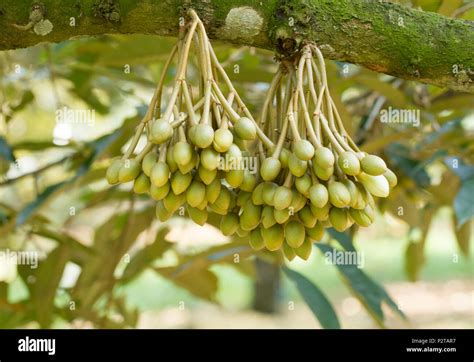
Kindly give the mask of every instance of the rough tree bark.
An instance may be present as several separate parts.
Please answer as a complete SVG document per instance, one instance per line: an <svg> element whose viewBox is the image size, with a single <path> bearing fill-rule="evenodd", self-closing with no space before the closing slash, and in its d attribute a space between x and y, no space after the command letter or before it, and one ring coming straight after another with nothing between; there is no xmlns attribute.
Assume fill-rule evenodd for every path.
<svg viewBox="0 0 474 362"><path fill-rule="evenodd" d="M52 0L33 1L3 0L0 6L0 50L12 49L31 46L43 41L58 42L78 36L92 36L106 33L176 35L179 21L185 7L192 6L204 20L211 37L241 45L248 45L290 53L304 40L316 41L328 58L354 63L379 72L462 91L474 93L474 23L445 17L434 13L419 11L382 0L225 0L220 1L200 0L83 0L72 1Z"/></svg>

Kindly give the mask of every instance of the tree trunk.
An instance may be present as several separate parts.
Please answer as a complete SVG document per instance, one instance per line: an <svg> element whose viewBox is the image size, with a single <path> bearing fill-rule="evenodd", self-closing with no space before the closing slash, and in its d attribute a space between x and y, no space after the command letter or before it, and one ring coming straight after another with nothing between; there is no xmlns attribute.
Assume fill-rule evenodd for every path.
<svg viewBox="0 0 474 362"><path fill-rule="evenodd" d="M459 91L474 92L474 22L457 20L429 12L420 11L381 0L144 0L83 0L77 1L45 0L31 3L15 0L4 0L0 6L0 50L31 46L43 41L58 42L77 36L88 36L112 33L133 34L177 35L180 18L185 12L186 5L194 8L204 21L211 37L241 45L249 45L291 54L305 39L316 42L327 57L360 65L372 70L393 75L399 77L451 88Z"/></svg>
<svg viewBox="0 0 474 362"><path fill-rule="evenodd" d="M280 283L280 268L278 264L272 264L258 258L255 260L256 272L256 278L254 290L255 290L254 305L254 309L260 312L272 314L276 312L277 306L277 295Z"/></svg>

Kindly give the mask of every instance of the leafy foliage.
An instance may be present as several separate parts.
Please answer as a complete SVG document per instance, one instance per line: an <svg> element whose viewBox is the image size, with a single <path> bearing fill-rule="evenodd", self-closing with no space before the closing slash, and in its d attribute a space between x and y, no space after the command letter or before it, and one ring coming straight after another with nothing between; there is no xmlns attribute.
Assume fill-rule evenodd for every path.
<svg viewBox="0 0 474 362"><path fill-rule="evenodd" d="M235 238L222 245L185 253L166 238L171 225L158 223L155 219L153 204L143 197L131 198L128 185L109 188L103 180L106 168L133 131L143 113L171 45L171 40L145 36L110 36L92 39L82 39L51 46L44 46L0 54L0 248L36 250L44 256L35 270L23 265L18 267L19 277L27 292L18 301L11 298L15 285L0 280L0 327L30 326L33 321L42 327L56 326L58 322L87 321L97 327L123 328L136 326L139 312L129 306L119 289L150 270L202 299L215 303L220 284L212 266L226 264L249 276L253 275L253 262L256 257L281 265L281 259L251 250L244 238ZM364 151L381 154L398 175L399 185L392 196L379 204L379 209L409 226L404 267L410 280L417 280L425 260L424 249L432 219L441 207L452 210L453 227L460 250L467 257L472 233L474 178L472 128L469 124L474 96L396 79L343 63L329 63L328 75L331 80L331 89L348 131ZM217 53L240 93L245 96L251 111L258 114L266 85L275 69L272 54L258 50L234 49L222 46ZM382 287L354 265L336 265L343 281L380 325L384 325L383 303L400 314L396 304ZM339 328L340 324L333 307L321 290L302 274L283 266L284 273L290 278L324 328ZM95 110L95 125L59 125L55 120L56 111L64 107ZM409 123L380 123L380 111L389 108L420 110L419 126ZM465 5L462 1L413 0L411 5L448 15ZM346 251L356 251L352 242L355 228L351 236L331 230L329 234ZM72 263L80 269L77 279L65 286L62 281ZM315 245L323 253L335 250L332 242ZM466 19L474 18L471 10L458 15ZM77 234L73 228L79 226L91 231ZM208 223L217 225L220 217L213 215ZM170 80L176 70L171 69L166 78ZM241 263L233 262L237 254ZM239 73L232 71L239 64Z"/></svg>

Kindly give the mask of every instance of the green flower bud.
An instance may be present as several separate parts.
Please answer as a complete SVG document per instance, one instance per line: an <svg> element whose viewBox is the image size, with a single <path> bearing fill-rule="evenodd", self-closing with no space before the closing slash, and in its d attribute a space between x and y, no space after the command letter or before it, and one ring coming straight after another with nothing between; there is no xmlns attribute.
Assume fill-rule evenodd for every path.
<svg viewBox="0 0 474 362"><path fill-rule="evenodd" d="M369 175L365 173L358 174L358 179L373 196L380 197L384 198L388 196L390 188L387 179L383 175L375 176Z"/></svg>
<svg viewBox="0 0 474 362"><path fill-rule="evenodd" d="M213 182L206 186L206 198L211 204L215 202L219 196L219 195L221 191L221 182L220 180L216 178Z"/></svg>
<svg viewBox="0 0 474 362"><path fill-rule="evenodd" d="M243 140L255 140L257 135L257 131L256 127L252 121L248 118L246 117L242 117L234 123L234 130L237 136Z"/></svg>
<svg viewBox="0 0 474 362"><path fill-rule="evenodd" d="M291 261L296 257L296 253L294 249L289 246L285 243L283 243L282 249L283 247L283 252L287 260Z"/></svg>
<svg viewBox="0 0 474 362"><path fill-rule="evenodd" d="M183 166L188 164L191 162L193 155L194 152L192 146L188 143L183 141L179 141L174 145L173 150L173 158L177 165L181 165Z"/></svg>
<svg viewBox="0 0 474 362"><path fill-rule="evenodd" d="M303 207L298 213L298 216L301 221L304 225L305 227L310 228L314 227L317 221L317 219L312 212L310 207L308 206Z"/></svg>
<svg viewBox="0 0 474 362"><path fill-rule="evenodd" d="M329 215L329 219L332 225L337 231L341 232L345 231L348 227L349 222L348 217L347 211L344 209L334 207L330 209Z"/></svg>
<svg viewBox="0 0 474 362"><path fill-rule="evenodd" d="M251 247L255 250L260 250L264 248L265 246L261 232L261 230L260 228L256 228L250 232L250 238L249 243Z"/></svg>
<svg viewBox="0 0 474 362"><path fill-rule="evenodd" d="M262 206L255 205L249 200L244 207L241 215L240 216L240 227L244 230L252 230L256 228L260 223L262 210Z"/></svg>
<svg viewBox="0 0 474 362"><path fill-rule="evenodd" d="M151 128L150 135L150 142L156 144L160 144L164 143L170 139L173 135L174 131L170 123L161 119L156 119L158 120L153 121Z"/></svg>
<svg viewBox="0 0 474 362"><path fill-rule="evenodd" d="M262 198L265 204L268 205L273 206L273 198L277 188L278 188L277 184L276 184L272 182L265 182L264 185L262 192Z"/></svg>
<svg viewBox="0 0 474 362"><path fill-rule="evenodd" d="M320 147L316 149L313 164L317 165L320 169L326 169L331 168L333 167L335 162L335 158L333 153L329 148L325 147Z"/></svg>
<svg viewBox="0 0 474 362"><path fill-rule="evenodd" d="M286 223L284 231L285 235L286 243L292 248L296 248L300 247L303 243L305 239L306 234L305 227L299 221L293 220Z"/></svg>
<svg viewBox="0 0 474 362"><path fill-rule="evenodd" d="M208 147L213 143L214 137L214 131L212 127L206 124L198 124L194 133L194 139L193 141L196 146L203 149Z"/></svg>
<svg viewBox="0 0 474 362"><path fill-rule="evenodd" d="M200 165L198 169L198 173L199 177L204 184L208 185L213 182L217 175L217 169L211 170L209 170Z"/></svg>
<svg viewBox="0 0 474 362"><path fill-rule="evenodd" d="M240 189L243 191L252 192L255 188L257 183L257 179L255 175L250 173L250 171L246 170L245 170L244 174L244 178L242 184L240 185Z"/></svg>
<svg viewBox="0 0 474 362"><path fill-rule="evenodd" d="M273 207L269 206L265 206L263 209L262 214L262 224L264 228L268 228L274 225L276 222L274 215L274 211Z"/></svg>
<svg viewBox="0 0 474 362"><path fill-rule="evenodd" d="M171 180L171 187L174 193L174 194L179 195L185 192L191 184L193 178L191 174L190 173L184 174L180 173L182 172L177 171L172 175Z"/></svg>
<svg viewBox="0 0 474 362"><path fill-rule="evenodd" d="M162 162L158 162L152 167L150 176L151 182L154 186L159 187L163 186L165 184L169 181L170 175L170 169L167 163Z"/></svg>
<svg viewBox="0 0 474 362"><path fill-rule="evenodd" d="M306 229L306 233L310 239L315 241L319 241L323 238L324 234L324 229L323 225L319 222L317 222L312 228L308 228Z"/></svg>
<svg viewBox="0 0 474 362"><path fill-rule="evenodd" d="M208 170L215 170L218 168L220 160L220 154L215 151L209 148L201 151L200 158L201 165Z"/></svg>
<svg viewBox="0 0 474 362"><path fill-rule="evenodd" d="M397 184L398 181L395 173L389 169L387 169L383 175L387 180L389 184L390 188L394 188Z"/></svg>
<svg viewBox="0 0 474 362"><path fill-rule="evenodd" d="M129 160L124 160L121 165L119 172L118 177L120 183L124 183L135 180L137 178L141 171L141 166L139 162L134 159L127 159Z"/></svg>
<svg viewBox="0 0 474 362"><path fill-rule="evenodd" d="M134 184L133 189L135 193L140 194L146 193L149 191L150 187L150 179L143 173L141 173L135 180Z"/></svg>
<svg viewBox="0 0 474 362"><path fill-rule="evenodd" d="M196 181L193 181L186 191L186 202L192 207L196 207L202 203L205 200L206 196L206 188L204 184L200 182Z"/></svg>
<svg viewBox="0 0 474 362"><path fill-rule="evenodd" d="M160 187L156 187L155 185L151 184L150 189L150 194L152 198L156 201L159 201L165 198L168 194L170 190L170 184L168 181L167 183Z"/></svg>
<svg viewBox="0 0 474 362"><path fill-rule="evenodd" d="M331 203L327 203L324 207L320 208L318 208L311 204L311 210L313 214L318 220L323 221L327 220L329 215L329 212L331 208Z"/></svg>
<svg viewBox="0 0 474 362"><path fill-rule="evenodd" d="M172 212L168 211L164 205L165 204L161 201L159 201L156 206L156 217L162 222L168 221L171 216L172 216Z"/></svg>
<svg viewBox="0 0 474 362"><path fill-rule="evenodd" d="M269 157L265 159L261 165L260 172L261 175L263 180L268 181L273 181L277 177L281 170L281 164L279 160L272 157Z"/></svg>
<svg viewBox="0 0 474 362"><path fill-rule="evenodd" d="M375 155L366 155L361 161L361 166L363 171L368 174L374 176L382 175L383 174L387 171L387 167L385 161L379 157Z"/></svg>
<svg viewBox="0 0 474 362"><path fill-rule="evenodd" d="M283 224L286 223L289 219L291 215L289 209L279 210L273 209L273 213L275 221L279 224Z"/></svg>
<svg viewBox="0 0 474 362"><path fill-rule="evenodd" d="M335 181L329 183L328 187L329 199L332 205L337 206L335 207L341 208L345 207L349 205L351 200L350 194L347 188L344 184L340 182Z"/></svg>
<svg viewBox="0 0 474 362"><path fill-rule="evenodd" d="M119 183L119 174L121 167L122 169L123 162L120 158L116 158L118 159L113 160L109 167L107 168L106 175L106 179L109 184L112 185Z"/></svg>
<svg viewBox="0 0 474 362"><path fill-rule="evenodd" d="M188 214L193 221L197 224L201 226L202 226L207 223L208 216L208 212L205 210L197 208L192 207L188 205L187 210Z"/></svg>
<svg viewBox="0 0 474 362"><path fill-rule="evenodd" d="M317 185L312 185L310 189L309 190L309 198L310 200L312 205L317 208L321 208L325 206L328 202L329 198L329 196L327 188L322 184L315 184Z"/></svg>
<svg viewBox="0 0 474 362"><path fill-rule="evenodd" d="M294 176L298 177L302 177L306 172L308 165L307 161L303 161L298 158L295 154L291 153L289 156L288 161L288 167L290 171Z"/></svg>
<svg viewBox="0 0 474 362"><path fill-rule="evenodd" d="M288 188L284 186L279 186L275 191L273 198L273 205L277 210L281 210L285 209L289 207L291 203L293 194L291 189Z"/></svg>
<svg viewBox="0 0 474 362"><path fill-rule="evenodd" d="M310 239L306 237L303 243L299 248L295 249L295 253L302 259L304 260L308 260L311 254L313 245Z"/></svg>
<svg viewBox="0 0 474 362"><path fill-rule="evenodd" d="M142 169L146 176L150 177L151 175L151 171L153 167L158 161L158 156L156 152L154 151L150 151L144 158L142 162Z"/></svg>
<svg viewBox="0 0 474 362"><path fill-rule="evenodd" d="M353 176L358 175L360 172L360 162L356 155L352 152L347 151L338 156L338 164L340 168L345 174Z"/></svg>
<svg viewBox="0 0 474 362"><path fill-rule="evenodd" d="M238 169L234 170L230 170L225 174L225 178L229 185L235 188L239 187L242 183L244 180L244 170Z"/></svg>
<svg viewBox="0 0 474 362"><path fill-rule="evenodd" d="M185 194L176 195L172 192L169 192L167 196L162 200L164 206L170 213L174 213L180 206L182 206L185 201Z"/></svg>
<svg viewBox="0 0 474 362"><path fill-rule="evenodd" d="M261 232L265 247L270 251L274 251L278 250L282 247L284 239L284 230L282 225L276 224L271 227L266 229L261 229Z"/></svg>
<svg viewBox="0 0 474 362"><path fill-rule="evenodd" d="M231 131L227 129L219 128L214 134L213 146L216 151L222 153L227 152L232 144L233 144L233 135Z"/></svg>
<svg viewBox="0 0 474 362"><path fill-rule="evenodd" d="M301 177L299 177L295 179L295 186L298 191L299 192L306 197L310 196L309 195L309 192L312 185L312 181L310 176L306 173Z"/></svg>
<svg viewBox="0 0 474 362"><path fill-rule="evenodd" d="M332 166L326 169L320 168L317 164L315 167L313 163L313 170L316 176L321 180L326 181L330 179L333 176L334 172L334 167Z"/></svg>
<svg viewBox="0 0 474 362"><path fill-rule="evenodd" d="M232 235L236 232L239 227L239 218L237 214L231 212L221 218L220 227L220 229L224 235L228 236Z"/></svg>
<svg viewBox="0 0 474 362"><path fill-rule="evenodd" d="M296 143L293 150L295 154L299 159L304 161L308 161L312 159L315 153L315 150L313 146L308 140L302 139Z"/></svg>

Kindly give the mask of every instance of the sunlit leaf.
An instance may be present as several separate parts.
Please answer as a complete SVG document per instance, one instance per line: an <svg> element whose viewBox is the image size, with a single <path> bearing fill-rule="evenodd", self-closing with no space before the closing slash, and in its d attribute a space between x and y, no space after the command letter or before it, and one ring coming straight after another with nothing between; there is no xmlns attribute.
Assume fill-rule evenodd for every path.
<svg viewBox="0 0 474 362"><path fill-rule="evenodd" d="M330 302L327 298L317 286L304 276L295 271L285 267L283 270L290 280L294 282L299 292L308 306L319 321L322 327L326 329L338 329L341 327L335 311Z"/></svg>
<svg viewBox="0 0 474 362"><path fill-rule="evenodd" d="M459 191L454 201L454 207L456 214L457 222L457 226L460 227L464 224L469 220L473 218L474 214L474 178L470 178L470 179L463 181Z"/></svg>
<svg viewBox="0 0 474 362"><path fill-rule="evenodd" d="M382 304L385 303L395 312L404 317L404 314L399 309L396 304L382 287L366 275L357 265L349 264L342 264L338 263L336 265L350 288L354 293L354 294L362 303L379 324L383 325L385 317L382 308ZM315 243L315 245L324 253L333 253L336 249L326 244Z"/></svg>

